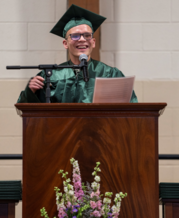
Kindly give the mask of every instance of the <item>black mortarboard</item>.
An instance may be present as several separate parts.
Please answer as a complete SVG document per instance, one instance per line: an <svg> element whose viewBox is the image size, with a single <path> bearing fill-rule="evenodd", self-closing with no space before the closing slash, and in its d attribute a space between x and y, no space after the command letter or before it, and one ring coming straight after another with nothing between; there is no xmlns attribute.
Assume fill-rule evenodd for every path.
<svg viewBox="0 0 179 218"><path fill-rule="evenodd" d="M78 6L72 4L71 6L60 19L53 28L50 32L61 37L65 38L67 31L73 27L83 24L86 24L89 25L92 29L94 33L98 28L104 21L106 18L102 16L85 9Z"/></svg>

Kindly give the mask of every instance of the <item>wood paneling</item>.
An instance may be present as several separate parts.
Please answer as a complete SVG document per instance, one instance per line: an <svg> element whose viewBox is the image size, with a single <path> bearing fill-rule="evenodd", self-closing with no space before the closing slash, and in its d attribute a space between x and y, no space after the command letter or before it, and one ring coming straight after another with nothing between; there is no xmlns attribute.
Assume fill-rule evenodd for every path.
<svg viewBox="0 0 179 218"><path fill-rule="evenodd" d="M15 218L15 202L12 201L11 203L11 200L0 200L0 218ZM17 200L16 202L18 202Z"/></svg>
<svg viewBox="0 0 179 218"><path fill-rule="evenodd" d="M173 212L172 203L166 203L165 206L165 217L168 218L173 218Z"/></svg>
<svg viewBox="0 0 179 218"><path fill-rule="evenodd" d="M178 218L179 216L179 199L175 198L177 199L162 199L162 201L164 204L164 217L167 218Z"/></svg>
<svg viewBox="0 0 179 218"><path fill-rule="evenodd" d="M159 104L154 104L53 104L16 104L17 108L23 111L23 218L35 218L40 216L39 208L46 207L50 217L56 216L56 210L54 186L58 186L63 191L62 180L58 174L59 169L63 169L69 172L69 177L71 177L72 168L69 160L72 156L79 161L83 181L93 182L93 178L91 174L97 161L101 161L101 192L110 191L114 193L122 191L128 193L128 197L122 201L121 217L126 218L145 218L158 218L159 213L158 208L158 121L159 111L167 105L165 104Z"/></svg>
<svg viewBox="0 0 179 218"><path fill-rule="evenodd" d="M0 203L0 218L8 218L8 204L6 203Z"/></svg>
<svg viewBox="0 0 179 218"><path fill-rule="evenodd" d="M73 4L74 4L91 11L95 13L99 14L99 0L68 0L68 7L70 7L72 3ZM96 40L96 46L93 51L91 57L96 60L100 60L100 56L99 52L100 48L100 28L95 32L94 37Z"/></svg>

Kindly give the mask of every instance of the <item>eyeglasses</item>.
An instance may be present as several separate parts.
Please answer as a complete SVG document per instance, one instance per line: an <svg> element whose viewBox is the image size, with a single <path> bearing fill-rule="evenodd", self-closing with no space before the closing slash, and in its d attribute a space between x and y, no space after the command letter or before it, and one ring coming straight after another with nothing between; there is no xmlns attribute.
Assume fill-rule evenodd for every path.
<svg viewBox="0 0 179 218"><path fill-rule="evenodd" d="M70 36L72 40L77 41L81 38L82 35L85 40L91 40L93 37L93 33L85 33L81 34L79 33L75 33L73 34L69 34L66 38L66 39Z"/></svg>

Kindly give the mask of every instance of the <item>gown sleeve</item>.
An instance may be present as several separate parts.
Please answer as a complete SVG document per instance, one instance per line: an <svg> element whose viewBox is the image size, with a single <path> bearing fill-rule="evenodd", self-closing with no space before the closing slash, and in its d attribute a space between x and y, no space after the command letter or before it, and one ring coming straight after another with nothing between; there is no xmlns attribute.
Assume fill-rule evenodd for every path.
<svg viewBox="0 0 179 218"><path fill-rule="evenodd" d="M32 92L30 88L28 87L28 83L24 91L21 92L19 97L17 103L40 103L40 101L36 95L36 94Z"/></svg>
<svg viewBox="0 0 179 218"><path fill-rule="evenodd" d="M33 93L31 89L30 89L28 85L29 85L29 81L24 91L21 92L19 97L17 101L17 103L41 103L40 99L39 99L37 94L38 94L40 90L37 90L36 93ZM37 76L40 76L44 78L44 72L42 71L38 73Z"/></svg>

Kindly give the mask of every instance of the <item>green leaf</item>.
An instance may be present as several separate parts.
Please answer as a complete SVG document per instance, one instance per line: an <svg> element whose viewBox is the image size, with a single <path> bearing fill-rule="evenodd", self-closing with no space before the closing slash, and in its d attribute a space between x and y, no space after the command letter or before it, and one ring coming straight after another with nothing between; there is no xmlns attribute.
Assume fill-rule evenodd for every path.
<svg viewBox="0 0 179 218"><path fill-rule="evenodd" d="M73 158L70 159L71 164L74 164L72 163L76 160Z"/></svg>
<svg viewBox="0 0 179 218"><path fill-rule="evenodd" d="M63 173L64 170L60 170L58 173L58 174Z"/></svg>
<svg viewBox="0 0 179 218"><path fill-rule="evenodd" d="M40 210L42 218L44 215L45 218L49 218L49 217L46 211L45 207L44 207L41 209Z"/></svg>
<svg viewBox="0 0 179 218"><path fill-rule="evenodd" d="M61 190L57 187L54 187L54 191L58 192L59 191Z"/></svg>

